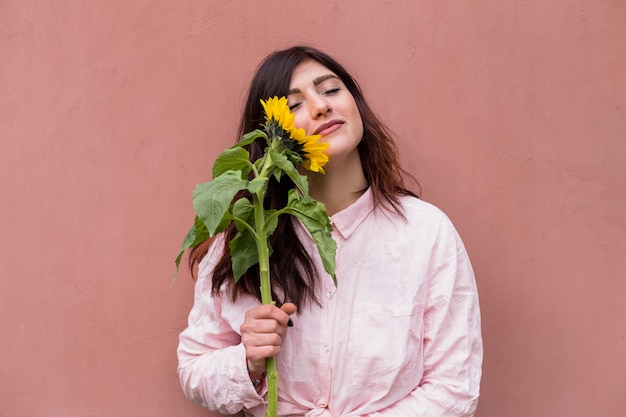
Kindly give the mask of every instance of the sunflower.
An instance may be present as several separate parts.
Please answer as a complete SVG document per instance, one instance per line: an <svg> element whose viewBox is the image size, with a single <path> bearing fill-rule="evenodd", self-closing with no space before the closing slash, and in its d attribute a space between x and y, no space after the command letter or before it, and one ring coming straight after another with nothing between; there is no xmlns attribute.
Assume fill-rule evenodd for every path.
<svg viewBox="0 0 626 417"><path fill-rule="evenodd" d="M265 101L261 100L266 116L266 131L270 137L278 137L286 148L298 154L302 159L302 164L305 169L315 172L324 173L323 167L328 161L329 157L323 153L330 145L326 143L318 142L322 135L307 135L304 129L295 127L294 122L295 119L289 108L287 98L282 96L279 100L276 96Z"/></svg>

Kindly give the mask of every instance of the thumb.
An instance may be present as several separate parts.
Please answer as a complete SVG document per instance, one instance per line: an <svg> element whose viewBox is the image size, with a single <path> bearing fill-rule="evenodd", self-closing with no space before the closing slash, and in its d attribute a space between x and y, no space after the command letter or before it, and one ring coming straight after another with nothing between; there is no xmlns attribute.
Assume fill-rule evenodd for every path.
<svg viewBox="0 0 626 417"><path fill-rule="evenodd" d="M282 310L289 315L290 315L294 314L297 310L297 307L292 303L285 303L279 308Z"/></svg>

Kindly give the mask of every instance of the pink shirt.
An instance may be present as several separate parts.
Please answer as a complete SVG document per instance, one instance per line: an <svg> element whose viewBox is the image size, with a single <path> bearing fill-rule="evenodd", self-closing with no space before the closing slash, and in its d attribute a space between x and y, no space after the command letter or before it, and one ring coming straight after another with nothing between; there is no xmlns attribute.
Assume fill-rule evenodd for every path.
<svg viewBox="0 0 626 417"><path fill-rule="evenodd" d="M302 307L293 317L294 327L289 329L277 361L279 376L279 415L312 417L385 416L473 416L477 403L481 375L482 349L478 295L470 262L461 240L450 221L439 209L421 200L410 197L400 197L406 219L374 207L372 194L369 190L352 205L332 217L333 235L337 243L337 287L323 269L313 243L302 226L299 231L301 239L309 247L320 272L319 297L323 306ZM235 414L245 407L247 416L265 416L264 395L266 390L263 384L258 393L252 386L246 368L245 351L240 338L240 328L246 311L260 303L252 298L240 297L234 305L223 292L217 298L210 295L210 276L221 244L216 244L202 261L195 289L195 301L189 316L189 327L181 333L178 351L180 380L185 394L196 403L225 414Z"/></svg>

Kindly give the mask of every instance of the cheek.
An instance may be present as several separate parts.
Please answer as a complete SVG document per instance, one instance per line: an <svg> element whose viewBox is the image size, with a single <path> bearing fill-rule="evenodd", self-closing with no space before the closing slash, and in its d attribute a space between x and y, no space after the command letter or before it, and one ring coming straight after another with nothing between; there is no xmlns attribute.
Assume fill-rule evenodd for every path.
<svg viewBox="0 0 626 417"><path fill-rule="evenodd" d="M304 129L307 135L311 134L311 132L309 132L305 117L300 113L302 112L298 112L294 114L294 125L296 128L300 128Z"/></svg>
<svg viewBox="0 0 626 417"><path fill-rule="evenodd" d="M360 141L364 134L364 128L363 121L360 114L357 109L356 114L356 116L355 117L358 122L357 123L357 127L356 136L358 136L358 140Z"/></svg>
<svg viewBox="0 0 626 417"><path fill-rule="evenodd" d="M350 104L351 112L351 118L356 121L355 125L358 126L356 129L355 133L359 134L359 140L363 135L364 129L363 122L362 118L355 100L353 97Z"/></svg>

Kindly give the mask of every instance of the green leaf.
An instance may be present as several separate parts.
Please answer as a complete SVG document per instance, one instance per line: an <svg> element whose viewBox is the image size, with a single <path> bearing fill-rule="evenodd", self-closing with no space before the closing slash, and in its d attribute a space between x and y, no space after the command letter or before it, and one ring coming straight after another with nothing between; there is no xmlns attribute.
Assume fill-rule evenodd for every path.
<svg viewBox="0 0 626 417"><path fill-rule="evenodd" d="M216 235L224 231L230 224L233 219L234 219L230 211L227 211L222 218L221 222L218 224L213 233L213 235Z"/></svg>
<svg viewBox="0 0 626 417"><path fill-rule="evenodd" d="M233 209L233 214L237 220L235 223L239 232L231 242L230 248L233 272L235 283L251 267L259 263L257 242L250 229L242 224L242 221L249 225L252 229L257 230L254 219L254 209L252 204L246 199L242 198L235 203ZM278 223L278 216L273 216L277 210L265 210L265 216L266 222L265 226L266 230L266 235L270 236L276 228ZM272 251L268 241L268 249L270 256Z"/></svg>
<svg viewBox="0 0 626 417"><path fill-rule="evenodd" d="M247 199L243 198L237 201L233 206L233 215L239 220L234 223L238 230L238 234L233 239L230 244L230 249L233 273L236 283L246 271L252 266L258 263L258 253L256 244L256 240L250 230L240 222L244 222L254 228L254 222L253 205Z"/></svg>
<svg viewBox="0 0 626 417"><path fill-rule="evenodd" d="M257 177L250 181L247 188L250 193L253 194L257 194L257 192L263 189L266 185L268 181L268 178L264 177Z"/></svg>
<svg viewBox="0 0 626 417"><path fill-rule="evenodd" d="M263 138L269 143L269 139L267 135L263 130L257 129L256 130L249 132L242 137L241 141L234 145L234 147L240 147L248 145L255 141L257 139L262 137Z"/></svg>
<svg viewBox="0 0 626 417"><path fill-rule="evenodd" d="M289 197L288 204L284 211L298 218L308 230L315 242L324 266L326 272L330 274L337 285L335 273L336 243L331 235L332 227L327 213L324 206L321 202L315 200L304 196L300 196L296 190L293 189L289 191Z"/></svg>
<svg viewBox="0 0 626 417"><path fill-rule="evenodd" d="M241 198L233 204L232 212L233 216L239 219L244 221L249 224L254 221L253 212L253 206L251 202L246 198Z"/></svg>
<svg viewBox="0 0 626 417"><path fill-rule="evenodd" d="M261 166L263 163L263 158L258 158L254 163L255 168L259 171L261 170Z"/></svg>
<svg viewBox="0 0 626 417"><path fill-rule="evenodd" d="M241 172L240 177L245 180L252 169L251 163L249 161L249 155L248 151L240 147L235 148L230 148L222 152L216 160L213 166L212 173L214 179L220 176L230 170Z"/></svg>
<svg viewBox="0 0 626 417"><path fill-rule="evenodd" d="M206 226L210 236L214 236L223 225L232 201L236 193L247 188L248 181L241 178L237 172L233 171L228 171L215 179L206 183L200 184L196 187L193 193L193 204L199 218L203 221Z"/></svg>
<svg viewBox="0 0 626 417"><path fill-rule="evenodd" d="M304 196L308 196L309 194L308 182L306 176L301 175L297 170L293 163L289 160L287 156L283 153L270 148L269 150L272 161L274 165L287 175L294 183ZM276 179L279 180L279 175Z"/></svg>
<svg viewBox="0 0 626 417"><path fill-rule="evenodd" d="M254 238L248 229L242 229L233 239L230 243L230 248L233 274L235 282L237 282L249 268L258 263L258 253L255 239Z"/></svg>
<svg viewBox="0 0 626 417"><path fill-rule="evenodd" d="M276 210L266 210L265 213L265 225L264 225L266 232L267 237L271 236L277 227L278 223L278 216L274 216L274 214L278 211Z"/></svg>
<svg viewBox="0 0 626 417"><path fill-rule="evenodd" d="M183 241L181 248L175 260L176 269L175 276L176 278L179 268L180 262L185 251L186 250L193 247L206 240L210 237L207 229L203 222L196 216L195 218L194 225L191 227Z"/></svg>

